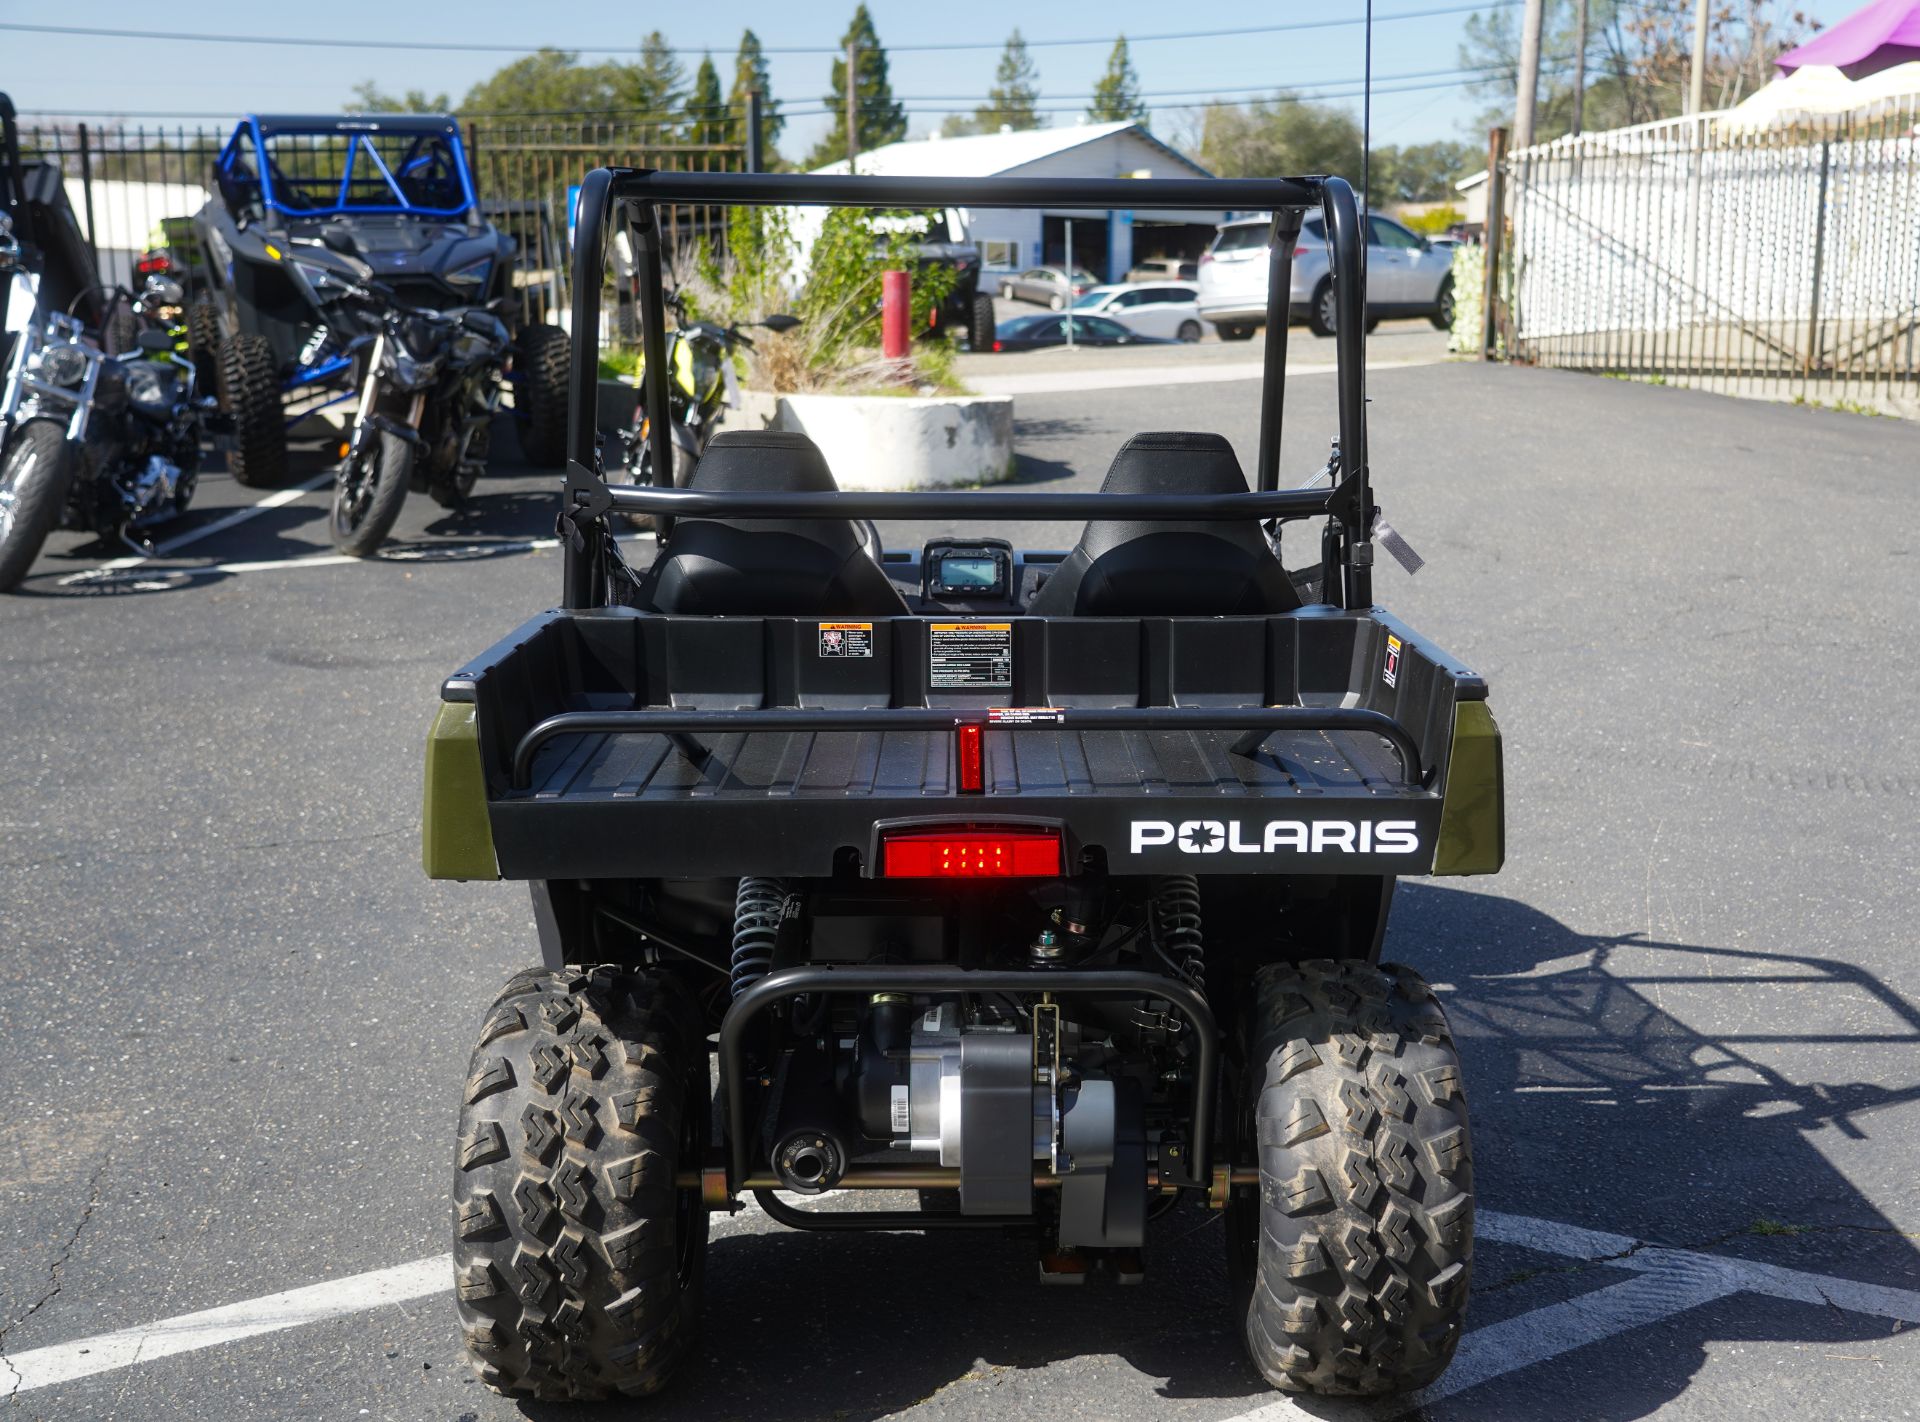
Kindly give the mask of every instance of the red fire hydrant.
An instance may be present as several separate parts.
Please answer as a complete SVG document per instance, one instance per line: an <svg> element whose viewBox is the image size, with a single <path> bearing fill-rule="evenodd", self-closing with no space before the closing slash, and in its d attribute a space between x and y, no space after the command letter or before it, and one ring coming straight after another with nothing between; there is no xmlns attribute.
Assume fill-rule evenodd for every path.
<svg viewBox="0 0 1920 1422"><path fill-rule="evenodd" d="M888 270L882 272L882 338L883 356L890 360L904 359L908 354L910 335L910 280L907 271Z"/></svg>

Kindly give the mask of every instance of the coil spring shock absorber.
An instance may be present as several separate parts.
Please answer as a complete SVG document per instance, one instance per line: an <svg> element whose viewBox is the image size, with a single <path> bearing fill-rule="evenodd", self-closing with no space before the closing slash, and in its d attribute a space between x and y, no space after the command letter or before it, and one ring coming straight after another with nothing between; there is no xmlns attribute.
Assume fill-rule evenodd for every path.
<svg viewBox="0 0 1920 1422"><path fill-rule="evenodd" d="M1154 939L1180 977L1204 997L1205 974L1200 895L1197 880L1193 875L1174 875L1156 880L1151 908Z"/></svg>
<svg viewBox="0 0 1920 1422"><path fill-rule="evenodd" d="M771 971L776 941L786 898L785 885L779 879L760 877L742 877L738 883L730 965L731 996L737 998L748 986Z"/></svg>

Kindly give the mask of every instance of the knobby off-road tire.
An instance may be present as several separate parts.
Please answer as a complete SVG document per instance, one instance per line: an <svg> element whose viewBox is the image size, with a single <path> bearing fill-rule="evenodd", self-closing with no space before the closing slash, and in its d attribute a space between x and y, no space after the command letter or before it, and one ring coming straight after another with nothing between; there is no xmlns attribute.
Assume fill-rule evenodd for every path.
<svg viewBox="0 0 1920 1422"><path fill-rule="evenodd" d="M66 438L66 424L63 420L32 419L17 426L0 459L0 592L12 591L27 574L50 532L58 525L72 471L73 451Z"/></svg>
<svg viewBox="0 0 1920 1422"><path fill-rule="evenodd" d="M536 324L524 327L519 336L514 393L515 411L523 417L517 424L522 453L529 464L544 468L562 468L567 456L569 381L571 362L570 338L560 327Z"/></svg>
<svg viewBox="0 0 1920 1422"><path fill-rule="evenodd" d="M639 1396L659 1390L693 1343L709 1226L697 1192L676 1190L676 1171L697 1164L708 1116L708 1064L699 1008L671 975L595 966L564 971L530 969L511 979L485 1021L467 1082L458 1143L454 1203L456 1287L466 1345L481 1380L496 1391L552 1400Z"/></svg>
<svg viewBox="0 0 1920 1422"><path fill-rule="evenodd" d="M287 447L281 387L271 346L264 337L241 333L220 344L221 395L234 426L228 454L229 469L237 483L250 488L270 487L285 482Z"/></svg>
<svg viewBox="0 0 1920 1422"><path fill-rule="evenodd" d="M985 293L977 293L971 304L971 316L969 336L969 347L975 353L992 351L997 327L993 297Z"/></svg>
<svg viewBox="0 0 1920 1422"><path fill-rule="evenodd" d="M211 300L194 300L188 308L187 319L190 358L196 370L196 396L214 396L223 410L227 407L224 383L220 362L221 330L218 309Z"/></svg>
<svg viewBox="0 0 1920 1422"><path fill-rule="evenodd" d="M1448 1366L1460 1336L1469 1292L1473 1213L1470 1145L1461 1074L1443 1011L1425 981L1405 967L1319 959L1296 966L1269 966L1256 973L1247 1091L1262 1178L1258 1198L1237 1201L1232 1226L1250 1355L1269 1381L1285 1391L1374 1395L1414 1390L1431 1382Z"/></svg>

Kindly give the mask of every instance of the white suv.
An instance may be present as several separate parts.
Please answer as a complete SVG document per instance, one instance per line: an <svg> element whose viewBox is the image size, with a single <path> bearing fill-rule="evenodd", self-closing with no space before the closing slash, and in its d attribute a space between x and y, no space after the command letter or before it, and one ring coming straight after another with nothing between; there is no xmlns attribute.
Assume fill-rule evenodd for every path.
<svg viewBox="0 0 1920 1422"><path fill-rule="evenodd" d="M1396 222L1376 215L1367 217L1370 235L1367 253L1368 326L1386 317L1425 316L1440 330L1452 327L1451 248L1437 248ZM1207 252L1200 258L1198 312L1215 326L1222 340L1245 340L1265 324L1268 280L1268 235L1272 219L1261 217L1223 223ZM1333 335L1334 315L1329 254L1322 217L1316 214L1306 217L1293 253L1289 307L1292 320L1305 320L1317 336Z"/></svg>

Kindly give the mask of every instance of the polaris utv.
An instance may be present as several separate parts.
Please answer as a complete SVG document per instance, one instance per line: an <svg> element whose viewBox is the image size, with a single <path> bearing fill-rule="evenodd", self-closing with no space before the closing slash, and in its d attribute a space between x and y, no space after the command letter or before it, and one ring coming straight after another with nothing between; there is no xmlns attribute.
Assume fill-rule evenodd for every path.
<svg viewBox="0 0 1920 1422"><path fill-rule="evenodd" d="M1034 1240L1042 1280L1137 1282L1151 1222L1170 1210L1219 1211L1245 1341L1262 1373L1283 1390L1371 1394L1419 1388L1446 1368L1462 1331L1473 1245L1473 1181L1462 1073L1440 1002L1413 969L1377 961L1398 876L1493 873L1503 863L1502 751L1482 680L1373 603L1360 220L1344 180L952 180L596 171L582 188L574 287L574 379L591 380L608 221L629 222L642 258L649 432L657 469L672 471L659 214L670 203L1271 210L1273 291L1281 295L1303 212L1325 215L1339 284L1338 452L1332 488L1278 490L1285 311L1268 323L1256 489L1214 433L1142 433L1125 442L1098 493L840 493L817 447L796 432L720 432L683 483L610 487L596 446L590 389L576 391L563 500L564 598L445 680L426 755L423 864L434 878L528 880L541 963L514 976L485 1017L464 1092L452 1199L458 1308L479 1377L499 1391L555 1400L653 1392L690 1351L710 1215L753 1197L775 1222L808 1230L1004 1229ZM1087 521L1070 553L1020 551L993 537L938 538L916 553L876 552L860 530L865 519ZM607 523L619 511L667 525L650 566L628 566ZM1318 520L1321 569L1287 573L1270 529ZM858 1208L871 1191L919 1192L920 1210Z"/></svg>
<svg viewBox="0 0 1920 1422"><path fill-rule="evenodd" d="M196 291L191 319L196 351L212 351L221 400L235 427L229 463L237 480L250 486L278 483L284 476L288 432L319 410L356 398L377 324L356 323L335 300L339 292L377 282L405 305L442 311L479 307L513 323L521 312L514 285L516 243L483 219L456 120L449 116L383 115L360 117L250 116L241 122L214 164L217 195L195 216L195 231L207 255L207 288ZM535 464L557 468L564 462L568 339L558 327L527 322L517 327L506 371L524 455Z"/></svg>

